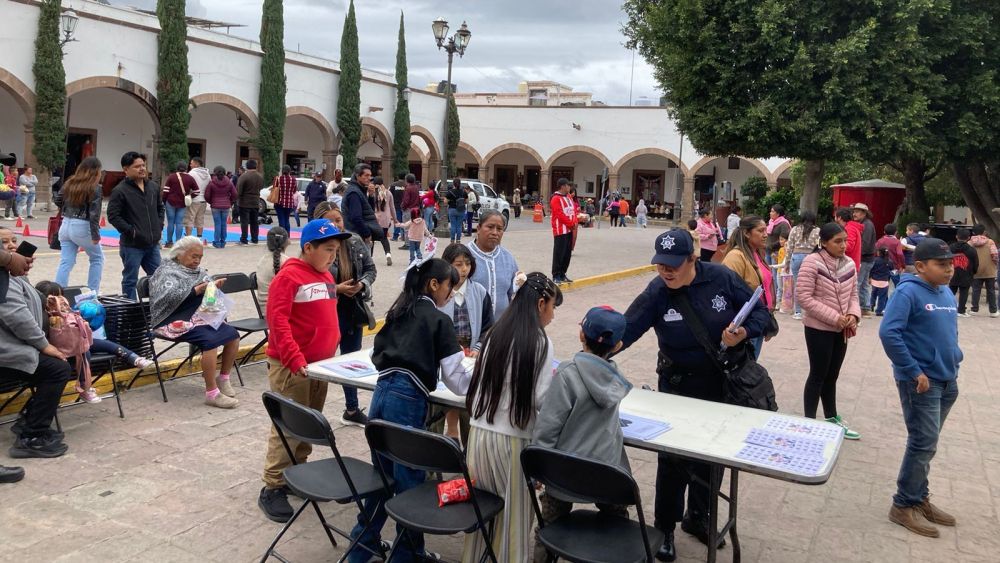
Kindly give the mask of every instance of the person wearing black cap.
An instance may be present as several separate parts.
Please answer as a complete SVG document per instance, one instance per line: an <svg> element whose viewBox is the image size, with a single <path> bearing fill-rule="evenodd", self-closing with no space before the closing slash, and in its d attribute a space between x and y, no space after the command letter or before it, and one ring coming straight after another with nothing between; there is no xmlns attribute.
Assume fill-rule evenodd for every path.
<svg viewBox="0 0 1000 563"><path fill-rule="evenodd" d="M948 286L954 272L954 256L945 241L926 237L914 250L915 275L905 273L888 304L878 333L884 349L891 362L908 435L904 455L897 479L897 488L889 513L889 520L923 536L938 537L940 531L932 525L955 526L957 519L929 502L928 474L943 425L958 396L957 376L963 356L958 344L957 312L956 301Z"/></svg>
<svg viewBox="0 0 1000 563"><path fill-rule="evenodd" d="M684 310L699 311L698 320L711 341L724 343L728 349L727 357L747 358L749 339L762 336L769 322L769 313L763 301L758 301L741 327L731 327L737 313L752 297L751 291L738 275L722 265L701 261L694 253L693 239L685 229L673 229L657 236L651 263L656 265L658 275L632 303L625 314L627 325L622 348L628 348L652 328L656 333L659 349L657 363L658 391L717 402L723 400L723 375L716 361L710 358L691 328L692 321L685 318ZM709 495L719 491L708 491L710 466L702 463L686 462L667 455L659 455L657 471L654 525L668 536L656 557L662 561L673 561L675 557L673 531L677 522L682 522L682 529L707 544ZM688 489L688 512L684 515L684 492Z"/></svg>
<svg viewBox="0 0 1000 563"><path fill-rule="evenodd" d="M551 222L554 239L552 266L552 272L553 280L558 284L569 283L573 282L566 275L571 261L573 231L578 222L576 207L568 195L571 186L569 180L565 178L560 178L557 183L558 190L550 200L550 208L552 212Z"/></svg>

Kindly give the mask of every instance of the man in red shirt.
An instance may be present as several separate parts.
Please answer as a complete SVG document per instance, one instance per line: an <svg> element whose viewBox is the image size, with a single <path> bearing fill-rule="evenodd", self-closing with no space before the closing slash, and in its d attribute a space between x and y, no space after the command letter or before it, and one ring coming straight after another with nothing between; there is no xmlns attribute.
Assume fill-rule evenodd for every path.
<svg viewBox="0 0 1000 563"><path fill-rule="evenodd" d="M306 364L334 356L340 339L335 283L329 269L339 252L340 244L352 235L340 231L328 219L316 219L306 224L301 233L301 258L288 258L269 286L266 318L269 331L267 351L270 367L268 376L271 390L316 410L322 410L326 399L328 383L306 378ZM292 463L276 431L272 428L268 442L263 479L265 486L261 489L258 505L268 518L277 522L287 522L294 512L288 502L283 470ZM296 463L303 463L311 452L311 445L287 437L289 446L295 453Z"/></svg>
<svg viewBox="0 0 1000 563"><path fill-rule="evenodd" d="M855 262L856 270L860 270L862 244L861 237L864 227L859 223L853 220L852 209L843 207L836 210L835 215L836 222L844 228L847 235L847 244L845 254Z"/></svg>
<svg viewBox="0 0 1000 563"><path fill-rule="evenodd" d="M551 222L554 238L554 244L552 264L553 281L559 284L572 282L566 275L571 260L573 231L578 221L575 205L569 196L570 182L565 178L560 178L557 183L557 191L550 200L550 208L552 213Z"/></svg>

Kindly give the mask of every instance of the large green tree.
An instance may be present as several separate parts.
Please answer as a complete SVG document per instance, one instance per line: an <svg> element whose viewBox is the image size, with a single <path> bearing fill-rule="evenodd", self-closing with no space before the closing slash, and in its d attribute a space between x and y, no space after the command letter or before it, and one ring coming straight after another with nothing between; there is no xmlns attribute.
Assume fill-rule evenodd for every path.
<svg viewBox="0 0 1000 563"><path fill-rule="evenodd" d="M35 57L33 65L33 72L35 81L36 103L33 129L34 135L33 155L43 169L50 171L65 162L66 146L66 125L65 121L66 89L65 73L59 35L60 25L60 0L44 0L40 7L37 37L35 43Z"/></svg>
<svg viewBox="0 0 1000 563"><path fill-rule="evenodd" d="M283 45L283 0L264 0L260 38L261 47L263 54L261 65L261 80L258 105L259 121L259 129L254 143L260 152L265 180L269 184L271 179L280 172L281 156L286 115L286 96L285 53Z"/></svg>
<svg viewBox="0 0 1000 563"><path fill-rule="evenodd" d="M411 143L410 126L410 117L408 103L404 95L408 87L407 68L403 13L400 17L395 75L397 91L396 109L394 116L394 134L392 154L393 174L397 176L409 172L409 167L408 157Z"/></svg>
<svg viewBox="0 0 1000 563"><path fill-rule="evenodd" d="M160 124L159 157L164 166L162 170L172 170L176 162L188 160L187 130L190 122L189 99L189 91L191 80L188 70L188 51L186 43L187 29L185 17L185 0L157 0L157 14L161 30L158 36L157 97L158 113Z"/></svg>
<svg viewBox="0 0 1000 563"><path fill-rule="evenodd" d="M359 58L357 25L353 0L351 0L347 14L345 18L341 40L340 71L339 79L337 115L336 122L341 135L340 153L343 157L345 172L349 173L358 161L357 154L360 143L362 128L360 110L361 67Z"/></svg>
<svg viewBox="0 0 1000 563"><path fill-rule="evenodd" d="M456 158L458 145L461 139L461 129L459 115L456 103L453 94L449 94L447 101L447 114L446 118L447 136L447 145L445 148L445 159L448 175L453 176L457 173Z"/></svg>

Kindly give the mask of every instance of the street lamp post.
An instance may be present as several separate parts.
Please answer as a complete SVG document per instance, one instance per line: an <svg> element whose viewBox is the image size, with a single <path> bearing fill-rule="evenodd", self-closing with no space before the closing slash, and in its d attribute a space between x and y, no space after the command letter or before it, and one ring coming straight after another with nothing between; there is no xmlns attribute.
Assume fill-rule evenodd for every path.
<svg viewBox="0 0 1000 563"><path fill-rule="evenodd" d="M441 16L432 23L432 31L439 49L444 49L448 55L447 79L445 92L446 98L446 111L443 135L441 173L442 186L446 186L449 173L448 150L449 142L448 121L449 105L452 97L452 67L454 54L458 53L462 58L471 38L471 34L465 21L461 26L452 36L448 38L449 23ZM446 213L438 220L439 232L447 224Z"/></svg>
<svg viewBox="0 0 1000 563"><path fill-rule="evenodd" d="M63 39L60 40L60 47L64 47L67 43L77 41L73 36L79 20L79 18L73 10L68 10L59 16L63 33Z"/></svg>

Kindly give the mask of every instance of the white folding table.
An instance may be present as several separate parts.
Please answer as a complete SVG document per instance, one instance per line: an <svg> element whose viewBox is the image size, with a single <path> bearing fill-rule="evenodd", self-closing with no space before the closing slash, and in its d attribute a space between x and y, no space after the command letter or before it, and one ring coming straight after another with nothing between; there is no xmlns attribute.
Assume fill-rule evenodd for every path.
<svg viewBox="0 0 1000 563"><path fill-rule="evenodd" d="M720 489L724 470L730 470L729 494L710 494L708 562L714 563L718 544L727 532L731 538L734 562L740 562L741 553L736 524L738 504L738 478L741 471L805 485L821 485L829 479L836 464L843 440L841 432L837 439L828 443L823 453L823 465L817 474L805 475L760 464L736 457L744 445L744 439L751 429L764 427L768 420L777 413L690 398L643 389L634 388L621 403L620 411L626 414L669 423L672 429L649 440L625 439L625 445L712 465L711 482L706 484L712 492ZM306 370L310 378L374 391L379 375L375 374L359 377L347 377L321 365L326 362L357 361L371 366L371 348L310 364ZM444 406L465 408L465 399L440 386L430 396L430 401ZM719 496L729 503L729 515L722 529L718 528ZM779 413L783 416L814 424L830 424L825 422Z"/></svg>

